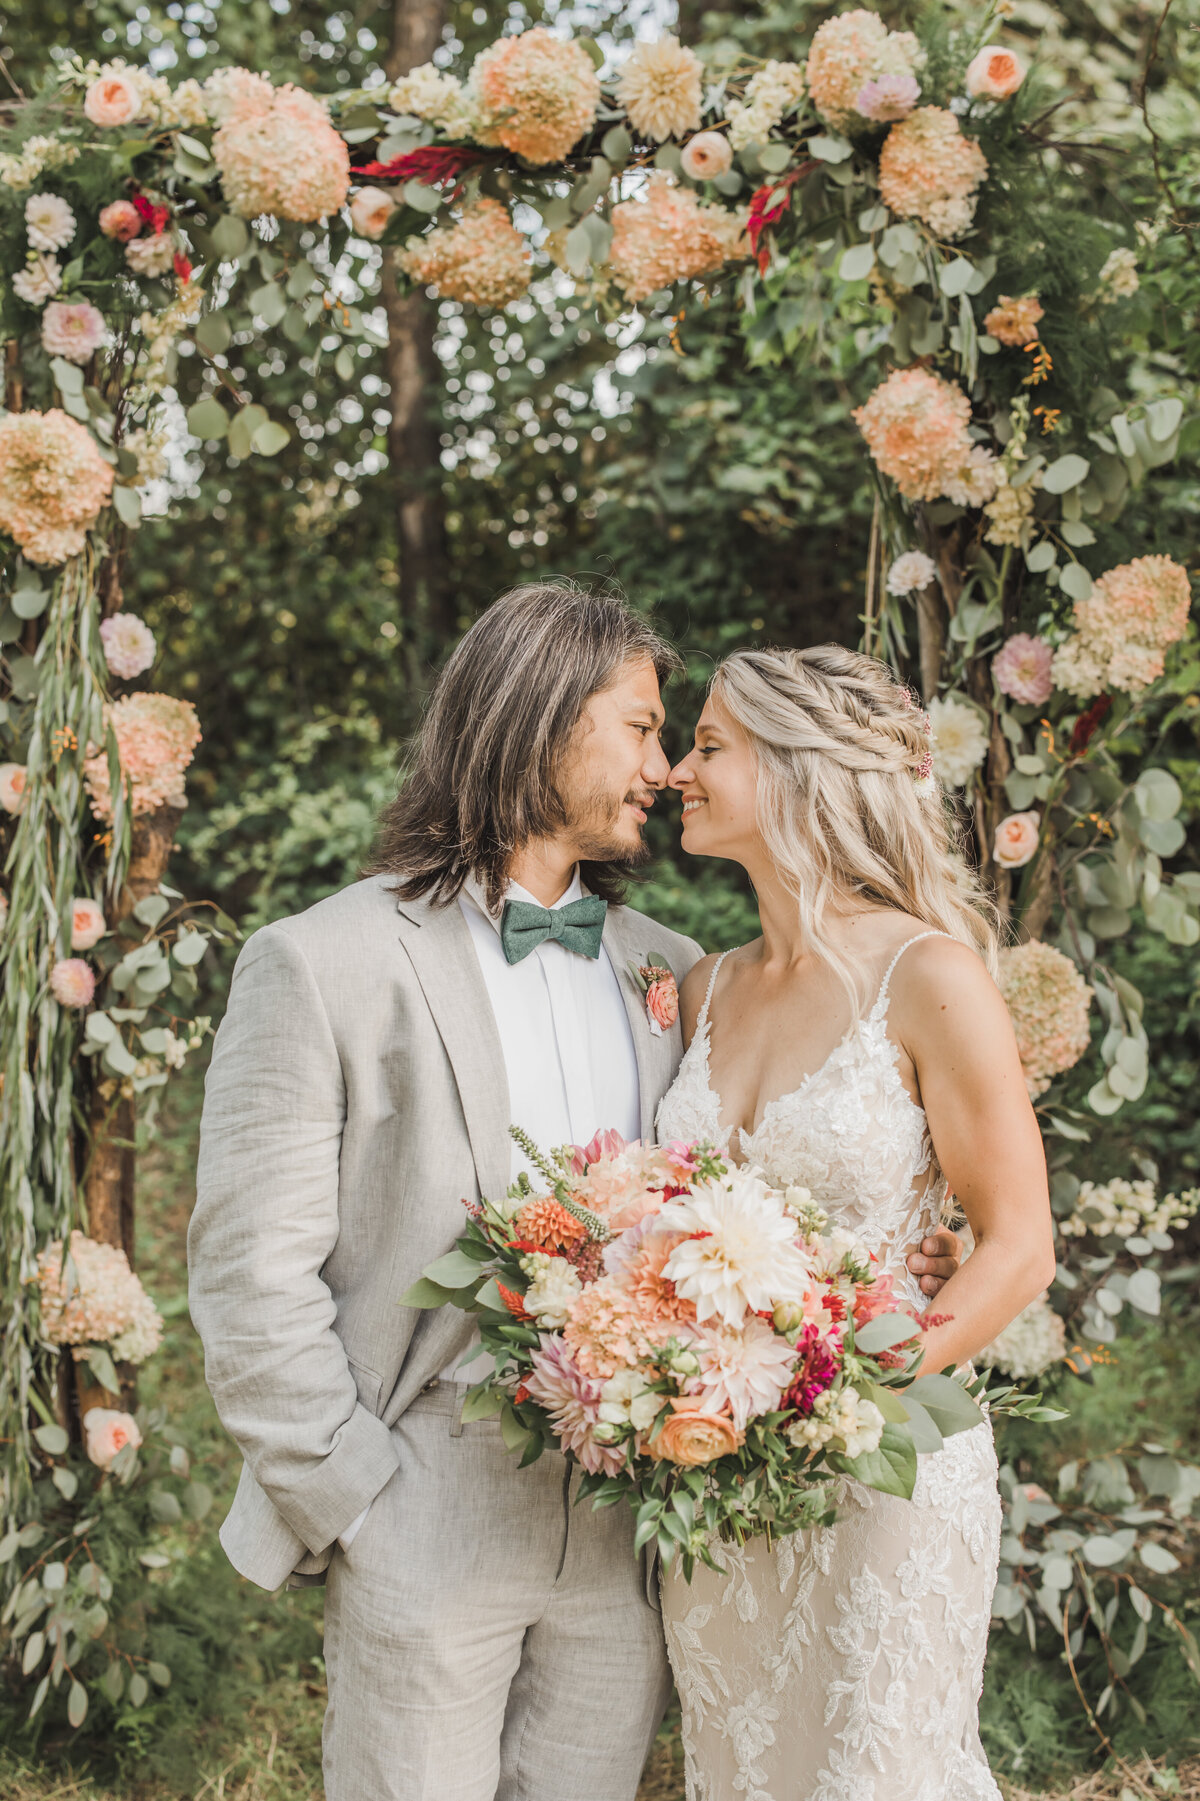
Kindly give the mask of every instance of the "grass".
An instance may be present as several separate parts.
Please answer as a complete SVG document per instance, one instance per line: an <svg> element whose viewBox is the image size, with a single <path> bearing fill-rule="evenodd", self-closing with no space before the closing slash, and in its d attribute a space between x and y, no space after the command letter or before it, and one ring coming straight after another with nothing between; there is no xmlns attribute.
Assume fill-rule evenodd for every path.
<svg viewBox="0 0 1200 1801"><path fill-rule="evenodd" d="M138 1249L140 1272L168 1322L163 1352L146 1371L143 1398L166 1403L216 1498L214 1512L195 1533L196 1612L207 1617L210 1648L214 1619L228 1652L206 1678L200 1699L174 1717L156 1741L111 1758L98 1751L86 1762L69 1742L44 1746L37 1760L15 1747L0 1750L1 1801L304 1801L321 1796L320 1735L325 1690L320 1638L321 1590L266 1596L236 1577L213 1546L213 1521L223 1516L236 1484L239 1458L218 1424L204 1385L201 1352L186 1311L185 1237L193 1197L192 1176L203 1072L196 1066L175 1082L156 1138L140 1162ZM1081 1391L1070 1421L1055 1431L1057 1457L1123 1448L1145 1437L1173 1437L1185 1454L1200 1415L1200 1366L1166 1332L1131 1341L1121 1363L1098 1371L1093 1387ZM1200 1801L1200 1759L1191 1758L1172 1771L1144 1762L1112 1774L1064 1772L1055 1801L1126 1801L1166 1794ZM669 1717L651 1754L638 1801L683 1801L683 1762L676 1720ZM1023 1739L1030 1718L1018 1692L1004 1722ZM1032 1441L1024 1427L1002 1444L1002 1454L1016 1461ZM1001 1781L1012 1762L999 1735L991 1747ZM1070 1743L1076 1772L1090 1751L1085 1730ZM1009 1801L1040 1801L1046 1793L1005 1784ZM995 1657L995 1715L999 1721L1001 1677L1012 1653ZM1029 1659L1022 1679L1044 1684L1051 1671ZM983 1726L988 1737L987 1690Z"/></svg>

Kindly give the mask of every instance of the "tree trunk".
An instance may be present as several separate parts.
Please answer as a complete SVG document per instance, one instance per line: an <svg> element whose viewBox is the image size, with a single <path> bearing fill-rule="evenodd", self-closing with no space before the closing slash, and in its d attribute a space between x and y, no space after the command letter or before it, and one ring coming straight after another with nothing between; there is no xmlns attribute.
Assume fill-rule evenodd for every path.
<svg viewBox="0 0 1200 1801"><path fill-rule="evenodd" d="M387 378L390 392L389 463L394 486L400 620L409 635L424 627L442 644L453 636L457 626L449 577L441 483L440 446L435 407L441 370L434 346L436 311L423 294L401 295L397 286L394 248L384 254L381 289L388 322ZM391 81L430 60L443 35L445 0L393 0L392 39L386 66Z"/></svg>

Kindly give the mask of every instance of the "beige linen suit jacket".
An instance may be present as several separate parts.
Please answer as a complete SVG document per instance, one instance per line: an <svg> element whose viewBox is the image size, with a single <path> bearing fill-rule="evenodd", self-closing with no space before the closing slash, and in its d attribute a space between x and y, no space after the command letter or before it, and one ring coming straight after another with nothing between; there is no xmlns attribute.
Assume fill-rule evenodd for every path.
<svg viewBox="0 0 1200 1801"><path fill-rule="evenodd" d="M236 1570L264 1588L319 1578L337 1537L387 1483L398 1463L390 1429L416 1394L468 1344L472 1322L458 1310L422 1311L400 1307L398 1298L463 1231L463 1200L504 1194L510 1180L509 1094L499 1037L467 925L458 905L398 902L388 877L371 877L252 935L239 957L207 1080L189 1253L191 1314L204 1345L207 1379L222 1422L243 1453L245 1467L220 1539ZM683 1052L678 1025L655 1037L628 962L647 959L668 963L680 981L701 954L699 946L627 907L609 907L603 938L625 998L638 1060L643 1138L651 1135L657 1107Z"/></svg>

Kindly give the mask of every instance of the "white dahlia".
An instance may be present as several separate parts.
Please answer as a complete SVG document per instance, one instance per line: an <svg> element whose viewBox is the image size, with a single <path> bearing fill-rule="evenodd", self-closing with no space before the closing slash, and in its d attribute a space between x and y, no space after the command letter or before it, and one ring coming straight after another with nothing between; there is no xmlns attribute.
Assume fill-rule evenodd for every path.
<svg viewBox="0 0 1200 1801"><path fill-rule="evenodd" d="M939 778L949 786L964 787L983 760L988 748L988 733L981 714L970 704L951 695L931 701L928 711L933 729L932 747L935 770Z"/></svg>
<svg viewBox="0 0 1200 1801"><path fill-rule="evenodd" d="M716 1413L728 1407L737 1431L743 1431L749 1419L775 1409L794 1372L797 1359L794 1347L753 1314L737 1328L711 1324L696 1328L691 1347L699 1359L699 1374L686 1384L688 1394L696 1396L704 1410Z"/></svg>
<svg viewBox="0 0 1200 1801"><path fill-rule="evenodd" d="M676 37L668 35L654 42L639 42L622 68L616 87L617 97L638 134L660 142L697 129L700 123L702 64L692 49L682 46Z"/></svg>
<svg viewBox="0 0 1200 1801"><path fill-rule="evenodd" d="M675 1283L677 1294L695 1304L699 1323L715 1316L731 1327L740 1326L747 1312L769 1311L780 1301L802 1302L809 1285L809 1267L796 1242L796 1224L781 1199L755 1171L730 1170L724 1177L699 1184L690 1195L668 1202L657 1215L656 1229L684 1236L664 1265L663 1274Z"/></svg>

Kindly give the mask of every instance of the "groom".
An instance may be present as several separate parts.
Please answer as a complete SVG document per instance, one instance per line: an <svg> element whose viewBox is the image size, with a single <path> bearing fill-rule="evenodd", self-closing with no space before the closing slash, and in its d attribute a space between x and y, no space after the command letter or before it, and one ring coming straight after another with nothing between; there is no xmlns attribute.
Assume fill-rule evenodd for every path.
<svg viewBox="0 0 1200 1801"><path fill-rule="evenodd" d="M495 603L464 637L436 684L409 779L385 817L380 860L371 877L254 935L241 952L208 1077L190 1250L192 1316L205 1344L207 1382L246 1464L221 1540L236 1569L264 1588L324 1579L328 1705L323 1742L326 1801L630 1801L670 1688L653 1569L633 1555L630 1510L573 1507L580 1471L554 1452L521 1472L492 1419L461 1423L462 1396L485 1371L467 1315L400 1308L396 1300L463 1230L463 1199L501 1195L525 1163L507 1135L514 1121L543 1146L587 1142L602 1127L645 1138L683 1052L678 1024L656 1033L628 965L665 962L681 981L701 947L622 904L625 876L648 856L640 830L667 776L660 683L679 660L650 627L614 598L551 582L519 589ZM941 1235L919 1267L949 1276L953 1241Z"/></svg>

